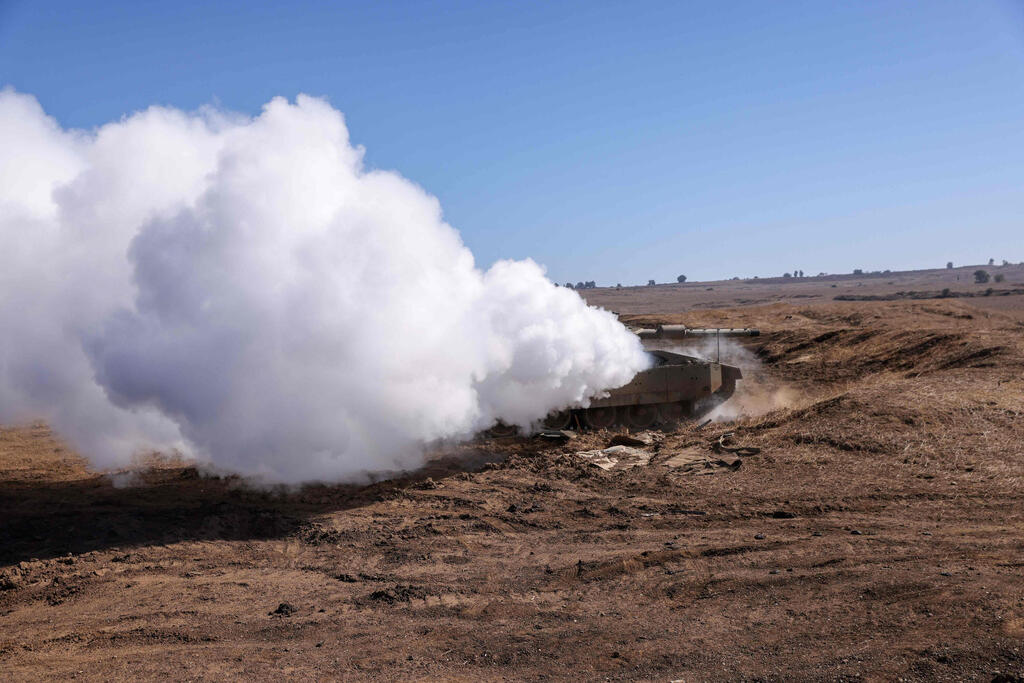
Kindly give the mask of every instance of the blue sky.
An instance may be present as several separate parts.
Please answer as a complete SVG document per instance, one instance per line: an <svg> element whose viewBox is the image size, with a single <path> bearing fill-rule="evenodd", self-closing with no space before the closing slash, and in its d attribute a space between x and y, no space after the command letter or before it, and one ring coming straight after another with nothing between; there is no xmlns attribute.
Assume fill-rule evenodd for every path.
<svg viewBox="0 0 1024 683"><path fill-rule="evenodd" d="M64 126L89 128L155 103L193 109L212 101L227 109L255 114L273 95L320 94L345 113L354 142L366 146L369 165L397 170L440 198L446 214L484 267L499 258L535 258L558 281L596 280L600 284L674 280L682 272L695 279L778 274L798 267L808 273L938 266L1024 257L1024 2L925 2L338 2L0 2L0 83L34 95Z"/></svg>

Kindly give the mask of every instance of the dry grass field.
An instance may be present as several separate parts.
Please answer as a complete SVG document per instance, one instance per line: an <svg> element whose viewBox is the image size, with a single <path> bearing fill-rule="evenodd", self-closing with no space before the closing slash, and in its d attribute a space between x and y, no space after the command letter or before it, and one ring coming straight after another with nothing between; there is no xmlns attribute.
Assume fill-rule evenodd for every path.
<svg viewBox="0 0 1024 683"><path fill-rule="evenodd" d="M367 486L309 486L293 492L255 490L234 478L201 477L186 463L157 458L117 475L92 471L41 424L0 429L0 667L6 680L159 678L541 680L1019 680L1024 674L1024 295L1000 293L1024 286L1024 267L988 268L1005 281L981 286L968 281L974 268L783 282L727 282L586 291L588 301L616 311L627 324L684 323L694 326L758 326L764 334L725 351L744 368L745 380L721 421L651 434L649 465L604 471L575 453L607 446L616 433L586 433L566 443L515 437L458 445L436 453L424 471ZM979 296L931 297L945 289ZM834 300L842 294L891 300Z"/></svg>

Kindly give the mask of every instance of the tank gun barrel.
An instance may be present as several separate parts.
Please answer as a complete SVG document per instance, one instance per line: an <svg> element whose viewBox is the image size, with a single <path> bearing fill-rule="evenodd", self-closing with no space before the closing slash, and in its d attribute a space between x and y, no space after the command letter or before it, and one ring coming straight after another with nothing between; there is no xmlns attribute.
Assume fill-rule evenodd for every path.
<svg viewBox="0 0 1024 683"><path fill-rule="evenodd" d="M684 325L658 325L656 329L641 329L634 332L642 339L680 339L690 337L755 337L760 335L759 329L755 328L689 328Z"/></svg>

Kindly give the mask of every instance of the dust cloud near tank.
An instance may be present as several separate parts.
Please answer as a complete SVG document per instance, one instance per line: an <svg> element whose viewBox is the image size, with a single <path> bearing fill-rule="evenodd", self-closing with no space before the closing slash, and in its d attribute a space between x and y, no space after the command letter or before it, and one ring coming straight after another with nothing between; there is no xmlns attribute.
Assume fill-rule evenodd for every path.
<svg viewBox="0 0 1024 683"><path fill-rule="evenodd" d="M575 292L553 285L533 261L502 261L482 271L454 229L444 222L438 200L397 173L364 168L362 149L352 144L341 113L319 98L274 99L252 118L208 108L189 113L155 106L90 131L64 130L31 96L8 89L0 93L0 321L4 336L0 359L0 424L42 418L99 466L121 465L141 450L181 451L222 468L281 482L358 479L364 472L412 468L420 463L423 443L482 430L498 420L524 426L559 408L584 405L601 391L627 384L649 361L638 339L610 313L588 306Z"/></svg>

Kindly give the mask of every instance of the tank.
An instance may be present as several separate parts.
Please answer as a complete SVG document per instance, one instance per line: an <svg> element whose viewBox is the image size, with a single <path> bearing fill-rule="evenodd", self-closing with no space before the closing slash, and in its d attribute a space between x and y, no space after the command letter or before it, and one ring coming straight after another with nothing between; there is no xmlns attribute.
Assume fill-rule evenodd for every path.
<svg viewBox="0 0 1024 683"><path fill-rule="evenodd" d="M638 429L696 419L709 412L732 396L742 375L741 368L665 350L648 350L653 362L651 367L639 373L627 385L608 391L605 397L592 399L589 408L567 410L549 415L544 421L545 428L560 429L574 427L599 429L622 425ZM633 330L643 340L650 341L692 338L719 339L723 337L759 337L759 330L750 328L737 329L691 328L681 325L660 325L656 328Z"/></svg>

